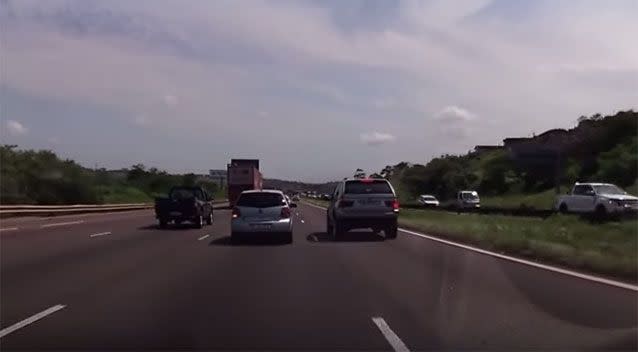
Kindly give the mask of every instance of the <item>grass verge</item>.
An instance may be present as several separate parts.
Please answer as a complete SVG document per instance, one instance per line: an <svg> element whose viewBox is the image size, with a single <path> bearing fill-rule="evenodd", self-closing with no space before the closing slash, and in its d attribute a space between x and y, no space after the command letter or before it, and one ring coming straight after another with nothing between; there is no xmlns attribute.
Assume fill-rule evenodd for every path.
<svg viewBox="0 0 638 352"><path fill-rule="evenodd" d="M400 226L461 242L471 244L481 248L556 264L567 267L637 282L638 270L638 221L610 222L599 224L582 220L577 216L554 215L546 219L497 215L486 215L424 210L402 209L399 220ZM308 199L307 202L326 207L329 202L318 200Z"/></svg>

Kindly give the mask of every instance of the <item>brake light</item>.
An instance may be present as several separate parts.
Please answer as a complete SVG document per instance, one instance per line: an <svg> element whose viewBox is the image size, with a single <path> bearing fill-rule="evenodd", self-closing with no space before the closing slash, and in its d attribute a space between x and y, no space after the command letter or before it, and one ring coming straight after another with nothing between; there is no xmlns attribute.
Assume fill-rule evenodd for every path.
<svg viewBox="0 0 638 352"><path fill-rule="evenodd" d="M290 218L291 214L291 211L289 207L283 207L281 210L281 218Z"/></svg>
<svg viewBox="0 0 638 352"><path fill-rule="evenodd" d="M232 210L232 218L237 218L241 216L241 214L239 208L235 207Z"/></svg>
<svg viewBox="0 0 638 352"><path fill-rule="evenodd" d="M385 203L388 207L392 207L394 212L398 212L400 208L400 205L398 200L396 199L392 200L385 201Z"/></svg>

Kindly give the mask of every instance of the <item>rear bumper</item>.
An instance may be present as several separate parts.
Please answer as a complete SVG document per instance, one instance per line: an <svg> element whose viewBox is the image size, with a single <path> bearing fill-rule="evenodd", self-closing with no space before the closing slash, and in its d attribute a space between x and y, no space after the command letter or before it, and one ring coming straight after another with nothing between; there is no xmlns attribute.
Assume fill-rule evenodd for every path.
<svg viewBox="0 0 638 352"><path fill-rule="evenodd" d="M156 217L157 219L161 219L169 221L179 220L180 221L187 221L196 220L199 216L201 214L195 213L181 213L177 214L163 213L156 213Z"/></svg>
<svg viewBox="0 0 638 352"><path fill-rule="evenodd" d="M367 228L381 228L396 227L398 223L396 214L395 216L379 217L338 217L337 221L340 227L344 228L346 230L352 229Z"/></svg>
<svg viewBox="0 0 638 352"><path fill-rule="evenodd" d="M292 219L288 219L276 221L254 222L247 221L242 219L232 219L231 224L231 231L234 233L275 233L292 232Z"/></svg>

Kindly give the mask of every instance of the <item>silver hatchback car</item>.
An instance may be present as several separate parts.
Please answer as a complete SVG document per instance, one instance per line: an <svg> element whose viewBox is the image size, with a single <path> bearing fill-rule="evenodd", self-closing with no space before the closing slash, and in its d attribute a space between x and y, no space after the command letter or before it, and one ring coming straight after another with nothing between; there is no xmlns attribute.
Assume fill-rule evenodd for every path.
<svg viewBox="0 0 638 352"><path fill-rule="evenodd" d="M236 242L243 238L267 235L275 235L280 236L285 243L292 243L293 239L293 213L291 209L296 207L297 205L288 201L283 192L276 190L249 190L241 193L232 211L231 228L231 241Z"/></svg>
<svg viewBox="0 0 638 352"><path fill-rule="evenodd" d="M339 240L347 230L361 228L370 228L376 232L383 230L387 239L397 238L398 226L397 222L399 210L399 203L393 188L386 179L371 179L346 179L338 184L331 198L327 213L327 232L333 235L334 240Z"/></svg>

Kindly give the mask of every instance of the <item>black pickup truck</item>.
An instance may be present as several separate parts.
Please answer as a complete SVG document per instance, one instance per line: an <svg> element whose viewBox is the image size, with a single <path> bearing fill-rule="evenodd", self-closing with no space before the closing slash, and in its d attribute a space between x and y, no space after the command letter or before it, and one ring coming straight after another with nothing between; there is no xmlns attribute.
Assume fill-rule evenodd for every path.
<svg viewBox="0 0 638 352"><path fill-rule="evenodd" d="M161 228L166 227L168 223L172 221L177 225L185 221L191 222L198 228L202 228L205 221L209 226L213 221L213 199L200 187L172 187L167 197L160 197L155 199L155 213Z"/></svg>

